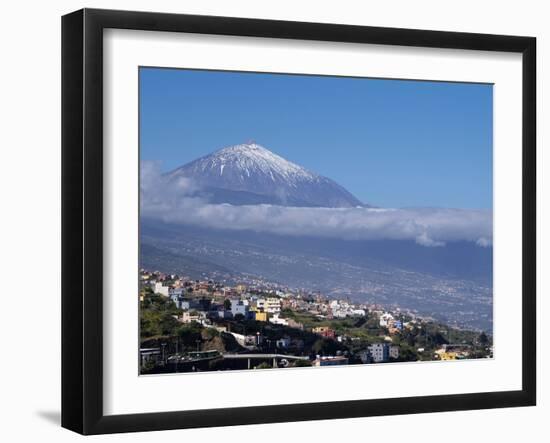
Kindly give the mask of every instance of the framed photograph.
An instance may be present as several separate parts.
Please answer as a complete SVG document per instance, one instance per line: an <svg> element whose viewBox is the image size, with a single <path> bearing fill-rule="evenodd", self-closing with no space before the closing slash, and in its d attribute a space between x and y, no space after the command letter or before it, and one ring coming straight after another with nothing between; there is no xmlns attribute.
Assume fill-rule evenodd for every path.
<svg viewBox="0 0 550 443"><path fill-rule="evenodd" d="M62 426L83 434L94 434L536 405L536 277L535 38L236 18L84 9L62 17L62 255Z"/></svg>

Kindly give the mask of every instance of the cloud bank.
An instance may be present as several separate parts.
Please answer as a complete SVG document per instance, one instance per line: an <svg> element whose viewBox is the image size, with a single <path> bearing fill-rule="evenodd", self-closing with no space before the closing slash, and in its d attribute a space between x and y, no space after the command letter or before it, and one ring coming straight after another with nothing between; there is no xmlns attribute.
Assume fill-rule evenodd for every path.
<svg viewBox="0 0 550 443"><path fill-rule="evenodd" d="M197 187L186 178L173 183L168 183L161 174L159 164L154 162L143 162L141 166L140 187L141 216L158 219L165 222L231 230L249 230L260 232L298 236L316 236L355 240L413 240L420 245L428 247L443 247L447 242L460 241L471 241L482 247L492 246L492 210L424 208L398 209L285 207L264 204L260 205L236 206L225 204L211 204L203 198L196 196Z"/></svg>

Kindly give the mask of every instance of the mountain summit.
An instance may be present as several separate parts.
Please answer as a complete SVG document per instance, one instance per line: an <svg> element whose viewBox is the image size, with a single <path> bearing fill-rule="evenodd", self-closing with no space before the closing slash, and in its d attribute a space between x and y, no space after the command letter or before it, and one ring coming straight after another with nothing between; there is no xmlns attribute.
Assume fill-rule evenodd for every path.
<svg viewBox="0 0 550 443"><path fill-rule="evenodd" d="M289 161L254 142L250 142L224 148L206 156L199 158L168 173L167 178L172 181L184 177L192 180L200 189L200 194L213 203L229 203L234 205L255 204L270 204L288 206L323 207L347 207L364 206L360 201L344 188L329 178L319 175Z"/></svg>

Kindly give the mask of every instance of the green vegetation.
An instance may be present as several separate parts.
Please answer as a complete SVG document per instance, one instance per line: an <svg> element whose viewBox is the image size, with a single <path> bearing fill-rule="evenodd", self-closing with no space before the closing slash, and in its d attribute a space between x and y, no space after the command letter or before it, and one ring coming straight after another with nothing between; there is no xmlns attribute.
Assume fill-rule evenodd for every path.
<svg viewBox="0 0 550 443"><path fill-rule="evenodd" d="M155 337L175 335L180 323L175 318L182 313L171 300L161 295L152 293L151 289L143 289L142 294L143 300L140 305L140 332L141 338L151 338Z"/></svg>
<svg viewBox="0 0 550 443"><path fill-rule="evenodd" d="M272 367L272 366L265 362L263 362L254 368L257 369L271 369Z"/></svg>
<svg viewBox="0 0 550 443"><path fill-rule="evenodd" d="M239 313L232 319L212 317L205 326L195 321L181 323L183 312L167 297L154 293L147 285L140 292L140 325L141 347L158 349L162 351L161 361L157 367L150 361L143 362L142 370L151 372L169 364L169 357L177 356L184 359L201 352L210 351L219 356L225 353L254 352L307 356L311 360L293 360L289 367L310 367L315 356L345 356L350 364L360 364L366 362L366 351L371 344L385 343L399 347L399 356L391 361L423 361L434 360L436 352L448 344L466 349L466 358L484 358L490 355L493 338L485 333L456 329L434 321L418 320L414 321L408 316L399 316L406 326L401 329L381 327L377 313L369 313L365 316L338 318L330 318L305 311L282 309L281 317L293 321L293 327L248 319ZM243 362L224 362L222 358L215 358L207 364L208 370L241 369ZM260 369L273 367L267 361L253 366ZM325 335L312 331L320 327L330 328ZM221 300L226 311L232 305L228 299ZM234 333L247 337L248 342L238 341ZM185 370L196 370L191 362ZM188 316L200 315L195 311L189 311ZM457 358L465 357L461 353ZM284 338L284 344L279 342Z"/></svg>

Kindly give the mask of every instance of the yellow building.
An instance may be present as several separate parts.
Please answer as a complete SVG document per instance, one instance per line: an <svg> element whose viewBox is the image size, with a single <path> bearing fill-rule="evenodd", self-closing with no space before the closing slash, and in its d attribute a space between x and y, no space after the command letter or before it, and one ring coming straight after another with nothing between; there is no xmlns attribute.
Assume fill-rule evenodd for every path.
<svg viewBox="0 0 550 443"><path fill-rule="evenodd" d="M442 350L438 351L435 353L439 356L440 360L446 361L451 360L456 360L457 358L457 353L455 352L446 352Z"/></svg>
<svg viewBox="0 0 550 443"><path fill-rule="evenodd" d="M247 286L243 284L239 284L235 286L235 290L240 293L243 293L247 291Z"/></svg>
<svg viewBox="0 0 550 443"><path fill-rule="evenodd" d="M256 311L255 314L255 319L256 321L260 321L267 322L268 318L268 314L265 312Z"/></svg>

